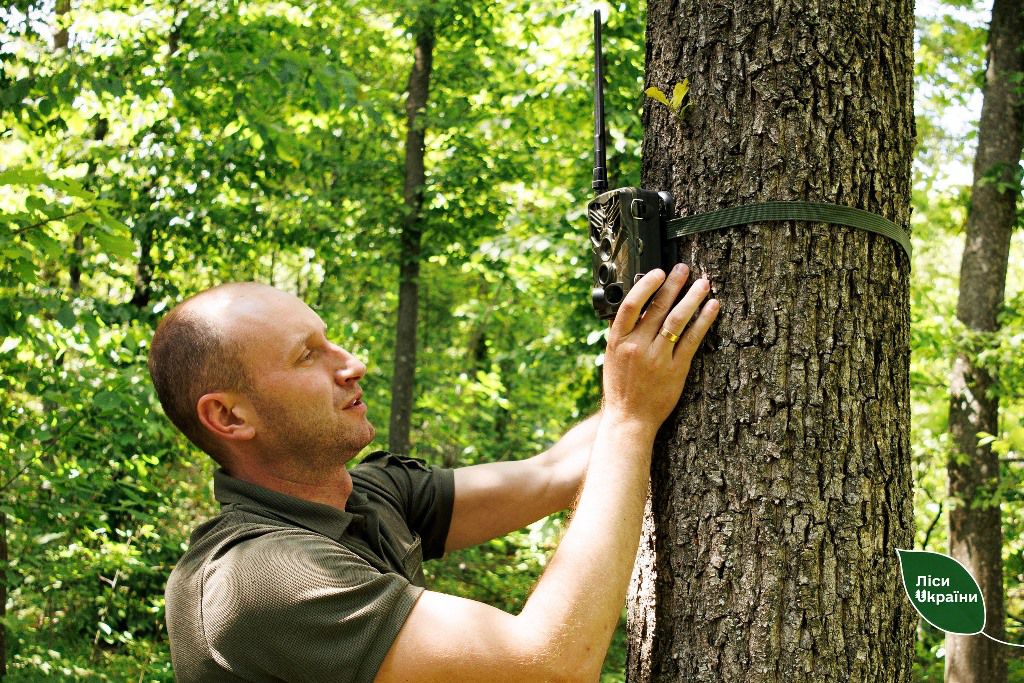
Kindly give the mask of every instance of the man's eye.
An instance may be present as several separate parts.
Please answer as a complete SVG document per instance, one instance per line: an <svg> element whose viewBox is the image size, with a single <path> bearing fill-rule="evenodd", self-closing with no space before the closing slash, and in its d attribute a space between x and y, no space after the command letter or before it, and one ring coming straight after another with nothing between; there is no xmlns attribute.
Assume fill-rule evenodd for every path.
<svg viewBox="0 0 1024 683"><path fill-rule="evenodd" d="M303 354L300 359L300 361L305 361L310 360L313 356L313 351L311 350L306 350Z"/></svg>

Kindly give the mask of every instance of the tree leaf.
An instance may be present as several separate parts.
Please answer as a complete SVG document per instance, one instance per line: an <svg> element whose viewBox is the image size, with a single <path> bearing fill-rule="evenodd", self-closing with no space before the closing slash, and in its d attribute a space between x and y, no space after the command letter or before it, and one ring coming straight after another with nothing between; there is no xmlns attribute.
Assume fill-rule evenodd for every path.
<svg viewBox="0 0 1024 683"><path fill-rule="evenodd" d="M134 255L135 247L134 241L131 238L121 235L112 234L102 230L97 230L93 235L94 238L104 252L122 258L130 258Z"/></svg>
<svg viewBox="0 0 1024 683"><path fill-rule="evenodd" d="M72 329L76 322L76 316L70 305L65 304L56 315L56 319L61 326L66 329Z"/></svg>
<svg viewBox="0 0 1024 683"><path fill-rule="evenodd" d="M33 169L19 168L15 168L0 173L0 185L27 185L48 184L49 178L43 173Z"/></svg>
<svg viewBox="0 0 1024 683"><path fill-rule="evenodd" d="M670 106L673 110L678 110L680 107L682 102L688 91L688 79L684 79L682 82L675 84L672 99Z"/></svg>
<svg viewBox="0 0 1024 683"><path fill-rule="evenodd" d="M667 106L671 106L665 94L661 90L656 87L650 87L644 91L647 96L653 99L666 105Z"/></svg>
<svg viewBox="0 0 1024 683"><path fill-rule="evenodd" d="M898 550L904 587L912 604L927 622L946 632L967 635L977 634L984 629L986 619L984 598L977 583L964 566L950 556L928 551Z"/></svg>
<svg viewBox="0 0 1024 683"><path fill-rule="evenodd" d="M24 168L13 168L6 171L0 172L0 185L17 185L28 186L43 185L75 197L86 199L94 199L95 195L84 188L78 181L68 178L54 178L36 169Z"/></svg>
<svg viewBox="0 0 1024 683"><path fill-rule="evenodd" d="M96 393L93 398L93 404L102 410L118 410L121 406L121 399L116 393L105 390Z"/></svg>

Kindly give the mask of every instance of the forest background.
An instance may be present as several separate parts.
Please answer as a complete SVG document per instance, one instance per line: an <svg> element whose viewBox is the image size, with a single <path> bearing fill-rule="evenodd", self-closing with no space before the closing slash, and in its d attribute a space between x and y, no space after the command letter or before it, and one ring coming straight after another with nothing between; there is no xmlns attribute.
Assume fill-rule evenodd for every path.
<svg viewBox="0 0 1024 683"><path fill-rule="evenodd" d="M163 584L196 522L213 513L211 463L171 427L157 404L145 368L148 341L161 314L183 297L224 280L257 279L294 292L318 310L337 341L368 363L365 398L379 434L371 448L386 447L403 205L405 106L420 2L287 2L20 1L0 7L0 497L3 632L7 680L173 681L163 620ZM590 308L585 203L590 196L591 100L590 3L441 1L429 4L438 15L432 79L422 120L427 137L417 374L410 454L447 467L527 456L543 449L598 406L603 327ZM946 553L949 373L954 351L967 337L954 316L990 6L982 1L932 2L918 7L916 54L917 151L914 165L912 307L912 436L917 547ZM1019 489L1024 467L1024 272L1020 230L1014 236L1002 326L981 358L996 376L1002 411L999 434L983 435L1001 455L1007 640L1024 643L1024 503ZM565 518L557 516L490 543L426 565L432 587L515 611L522 604L562 531ZM605 30L610 187L639 184L642 94L644 84L644 11L608 5ZM916 678L942 681L944 635L923 622L918 630ZM606 663L605 681L623 680L624 638L620 629ZM1009 680L1024 681L1024 660L1014 648Z"/></svg>

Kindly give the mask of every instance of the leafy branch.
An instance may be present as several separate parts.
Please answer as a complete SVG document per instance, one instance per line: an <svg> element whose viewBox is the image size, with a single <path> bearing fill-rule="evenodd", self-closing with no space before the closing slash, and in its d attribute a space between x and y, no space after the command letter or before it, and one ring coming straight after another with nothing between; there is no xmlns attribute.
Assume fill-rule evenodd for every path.
<svg viewBox="0 0 1024 683"><path fill-rule="evenodd" d="M41 443L41 450L25 462L19 470L0 486L0 494L4 493L31 465L49 456L52 449L83 422L89 415L89 411L81 411L61 432L47 439ZM128 378L124 378L114 385L109 391L115 393L126 386L128 382Z"/></svg>

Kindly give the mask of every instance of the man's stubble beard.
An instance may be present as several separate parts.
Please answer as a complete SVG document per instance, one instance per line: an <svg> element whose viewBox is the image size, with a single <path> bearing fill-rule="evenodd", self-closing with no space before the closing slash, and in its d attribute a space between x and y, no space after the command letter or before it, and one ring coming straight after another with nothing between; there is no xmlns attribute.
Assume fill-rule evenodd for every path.
<svg viewBox="0 0 1024 683"><path fill-rule="evenodd" d="M278 462L291 462L301 470L319 472L332 472L352 459L372 441L375 435L375 428L369 422L365 422L366 433L353 433L338 422L326 423L322 420L315 420L307 415L296 416L282 406L253 397L253 402L264 423L265 429L266 456Z"/></svg>

